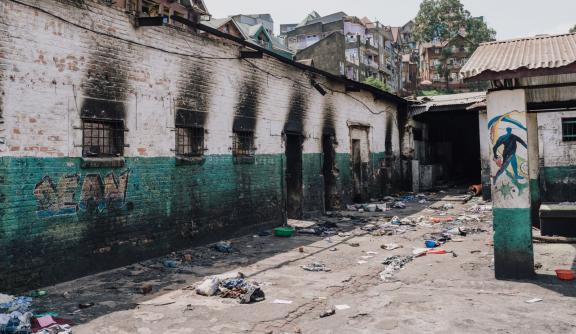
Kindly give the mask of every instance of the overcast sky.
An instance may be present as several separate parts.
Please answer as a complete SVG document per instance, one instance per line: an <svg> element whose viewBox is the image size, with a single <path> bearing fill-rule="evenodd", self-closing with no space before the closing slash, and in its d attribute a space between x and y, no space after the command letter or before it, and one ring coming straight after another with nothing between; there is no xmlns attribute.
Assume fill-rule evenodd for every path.
<svg viewBox="0 0 576 334"><path fill-rule="evenodd" d="M362 17L366 16L372 19L376 19L386 25L401 26L417 14L421 0L289 0L285 1L271 0L205 0L206 5L215 18L219 18L240 13L246 14L271 13L276 23L276 34L280 23L298 23L310 12L315 10L322 15L327 15L339 11L343 11L350 15ZM538 34L554 34L567 33L570 28L576 24L576 0L462 0L466 8L475 16L484 16L490 26L496 29L498 39L506 39L518 37L532 36Z"/></svg>

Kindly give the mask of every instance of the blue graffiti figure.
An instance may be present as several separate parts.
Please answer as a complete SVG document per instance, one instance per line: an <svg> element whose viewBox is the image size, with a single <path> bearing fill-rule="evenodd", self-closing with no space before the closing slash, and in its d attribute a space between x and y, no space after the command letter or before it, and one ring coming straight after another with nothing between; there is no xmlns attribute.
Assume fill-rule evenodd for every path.
<svg viewBox="0 0 576 334"><path fill-rule="evenodd" d="M499 177L506 171L509 165L512 165L514 176L516 180L521 180L524 178L518 174L518 163L516 153L518 142L526 148L528 147L524 140L517 136L512 133L512 128L509 127L505 129L507 133L501 136L497 141L493 148L494 157L495 161L499 159L498 153L497 151L500 146L504 145L503 156L503 162L495 177L494 175L493 181L496 182Z"/></svg>

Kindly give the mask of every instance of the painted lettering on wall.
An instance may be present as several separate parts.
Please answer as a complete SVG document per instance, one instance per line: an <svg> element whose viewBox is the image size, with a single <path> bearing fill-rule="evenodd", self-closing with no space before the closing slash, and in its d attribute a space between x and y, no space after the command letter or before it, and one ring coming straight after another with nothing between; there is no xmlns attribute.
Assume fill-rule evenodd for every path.
<svg viewBox="0 0 576 334"><path fill-rule="evenodd" d="M37 201L38 207L37 214L39 218L44 219L54 217L71 216L76 215L80 212L95 213L102 213L108 210L120 209L126 206L126 196L130 171L128 170L117 176L112 172L107 174L102 178L100 174L86 174L79 189L81 178L79 174L71 174L63 176L55 183L50 176L46 176L34 187L34 195ZM80 194L79 201L76 195L79 190Z"/></svg>
<svg viewBox="0 0 576 334"><path fill-rule="evenodd" d="M527 134L527 129L522 120L523 113L516 111L492 118L488 124L492 144L493 162L496 166L493 170L492 180L503 199L509 199L523 194L529 183L527 149L528 147L526 142Z"/></svg>

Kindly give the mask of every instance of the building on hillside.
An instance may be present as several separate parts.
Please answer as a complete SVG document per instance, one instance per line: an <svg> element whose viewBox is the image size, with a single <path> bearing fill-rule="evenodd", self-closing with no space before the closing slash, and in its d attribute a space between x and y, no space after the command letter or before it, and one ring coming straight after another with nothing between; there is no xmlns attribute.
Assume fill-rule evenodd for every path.
<svg viewBox="0 0 576 334"><path fill-rule="evenodd" d="M157 26L137 26L138 17L118 3L110 5L100 0L83 0L81 7L76 0L20 0L0 2L0 50L4 50L0 59L0 157L0 291L28 291L57 282L167 254L177 250L285 224L288 218L299 218L399 191L409 170L404 170L400 152L408 103L398 96L282 57L268 49L220 31L178 17L178 23L196 27L190 30L160 21Z"/></svg>
<svg viewBox="0 0 576 334"><path fill-rule="evenodd" d="M307 25L309 22L320 18L321 16L315 11L314 11L309 14L299 23L285 24L281 24L280 27L280 32L279 36L283 38L285 37L287 33L292 31L298 27Z"/></svg>
<svg viewBox="0 0 576 334"><path fill-rule="evenodd" d="M402 37L402 52L407 53L412 52L412 50L417 50L418 48L417 44L413 36L413 32L415 24L413 20L408 21L404 26L400 27L399 33Z"/></svg>
<svg viewBox="0 0 576 334"><path fill-rule="evenodd" d="M325 37L336 31L344 32L343 19L349 16L343 12L339 12L330 15L312 19L309 17L293 30L286 34L286 42L289 49L297 52L310 46L316 43Z"/></svg>
<svg viewBox="0 0 576 334"><path fill-rule="evenodd" d="M252 15L240 14L231 17L237 22L249 26L253 26L262 25L270 36L274 36L274 20L270 14L256 14Z"/></svg>
<svg viewBox="0 0 576 334"><path fill-rule="evenodd" d="M481 135L480 141L484 143L483 162L486 167L484 178L492 182L495 276L504 279L521 279L535 276L533 241L534 226L539 228L542 235L576 237L576 225L574 219L576 212L576 125L576 33L556 36L540 36L481 44L460 72L466 81L490 81L491 87L487 95L487 115L480 121Z"/></svg>
<svg viewBox="0 0 576 334"><path fill-rule="evenodd" d="M210 19L210 14L203 0L180 0L174 1L152 0L119 0L114 3L115 7L124 8L127 12L134 13L138 16L140 25L156 25L154 17L165 23L178 24L171 18L174 16L184 18L193 22L205 21Z"/></svg>
<svg viewBox="0 0 576 334"><path fill-rule="evenodd" d="M270 34L264 25L260 23L254 25L250 25L239 23L233 16L228 18L218 19L212 19L209 21L202 22L202 24L220 31L256 44L274 52L289 59L294 59L294 53L289 50L280 39Z"/></svg>
<svg viewBox="0 0 576 334"><path fill-rule="evenodd" d="M287 33L286 40L288 47L292 50L297 50L296 59L301 60L307 59L312 60L317 67L334 74L345 76L350 79L362 82L370 78L374 78L396 91L398 87L398 77L399 71L394 66L398 66L398 62L387 58L387 52L392 54L392 44L386 42L386 28L377 22L372 22L366 18L360 19L356 17L348 16L342 12L333 14L308 21L308 25L302 25Z"/></svg>
<svg viewBox="0 0 576 334"><path fill-rule="evenodd" d="M284 37L287 33L292 31L298 27L298 24L281 24L280 27L280 31L279 35L280 37Z"/></svg>
<svg viewBox="0 0 576 334"><path fill-rule="evenodd" d="M392 27L384 27L384 63L382 67L387 79L386 83L394 93L400 93L403 87L402 78L402 55L401 50L403 41L402 36L399 32L399 29Z"/></svg>
<svg viewBox="0 0 576 334"><path fill-rule="evenodd" d="M468 92L476 89L478 85L465 83L460 75L460 71L476 47L477 46L461 34L447 41L437 41L421 44L419 53L420 63L420 79L423 90L437 90L453 92Z"/></svg>
<svg viewBox="0 0 576 334"><path fill-rule="evenodd" d="M399 93L402 96L408 96L415 95L417 91L419 82L418 57L413 53L409 54L403 54L402 57L400 69L401 69L401 77L400 81L402 85L402 87Z"/></svg>

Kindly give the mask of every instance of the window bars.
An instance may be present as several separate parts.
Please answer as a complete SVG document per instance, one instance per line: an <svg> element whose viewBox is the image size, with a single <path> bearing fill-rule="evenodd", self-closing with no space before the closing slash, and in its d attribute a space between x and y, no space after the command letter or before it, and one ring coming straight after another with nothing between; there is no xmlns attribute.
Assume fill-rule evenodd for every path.
<svg viewBox="0 0 576 334"><path fill-rule="evenodd" d="M124 150L124 131L125 133L124 122L121 120L91 120L83 120L82 127L83 136L82 143L82 151L83 157L119 157L123 156Z"/></svg>
<svg viewBox="0 0 576 334"><path fill-rule="evenodd" d="M204 155L205 148L204 147L204 128L200 127L176 127L176 155L183 157L200 157Z"/></svg>
<svg viewBox="0 0 576 334"><path fill-rule="evenodd" d="M562 140L565 142L569 142L576 141L576 118L562 118Z"/></svg>
<svg viewBox="0 0 576 334"><path fill-rule="evenodd" d="M233 138L233 155L237 157L252 157L255 155L254 138L254 132L250 131L235 131Z"/></svg>

